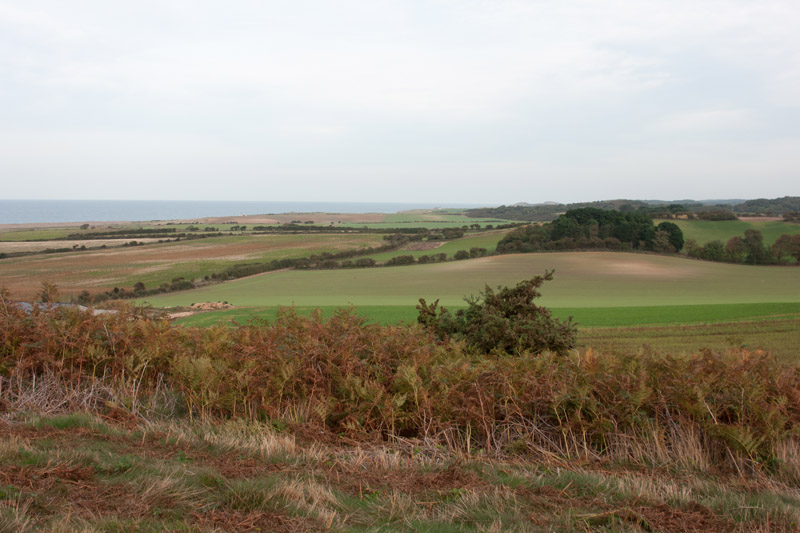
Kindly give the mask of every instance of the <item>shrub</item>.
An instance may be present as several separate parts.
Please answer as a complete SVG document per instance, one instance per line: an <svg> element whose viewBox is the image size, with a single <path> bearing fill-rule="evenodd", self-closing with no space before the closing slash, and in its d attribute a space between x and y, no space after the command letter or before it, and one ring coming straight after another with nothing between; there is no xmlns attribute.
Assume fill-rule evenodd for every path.
<svg viewBox="0 0 800 533"><path fill-rule="evenodd" d="M414 264L416 261L413 255L401 255L400 256L396 256L387 261L386 265L388 266L407 265Z"/></svg>
<svg viewBox="0 0 800 533"><path fill-rule="evenodd" d="M373 267L376 265L376 261L374 259L370 258L360 258L360 259L355 260L354 265L359 268L364 268Z"/></svg>
<svg viewBox="0 0 800 533"><path fill-rule="evenodd" d="M440 337L450 337L463 338L471 348L484 352L501 352L516 354L525 352L538 353L549 351L563 353L575 346L577 329L571 318L565 322L552 317L549 310L532 302L542 294L537 290L546 281L552 280L553 271L548 271L545 275L522 281L512 288L500 287L496 292L487 285L480 296L467 298L468 308L451 314L445 307L438 307L438 300L429 306L424 299L420 299L418 322L434 332Z"/></svg>
<svg viewBox="0 0 800 533"><path fill-rule="evenodd" d="M469 253L470 258L474 258L486 256L488 252L486 248L477 247L474 247L470 248Z"/></svg>

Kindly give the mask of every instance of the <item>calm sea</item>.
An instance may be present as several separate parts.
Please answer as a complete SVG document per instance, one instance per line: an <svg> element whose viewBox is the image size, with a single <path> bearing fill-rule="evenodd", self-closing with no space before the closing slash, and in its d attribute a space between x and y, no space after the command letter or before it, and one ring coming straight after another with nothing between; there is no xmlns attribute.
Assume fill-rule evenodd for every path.
<svg viewBox="0 0 800 533"><path fill-rule="evenodd" d="M0 224L97 221L143 221L264 214L321 212L338 213L393 213L406 210L442 207L478 207L478 204L374 203L302 202L208 201L140 201L60 200L0 200Z"/></svg>

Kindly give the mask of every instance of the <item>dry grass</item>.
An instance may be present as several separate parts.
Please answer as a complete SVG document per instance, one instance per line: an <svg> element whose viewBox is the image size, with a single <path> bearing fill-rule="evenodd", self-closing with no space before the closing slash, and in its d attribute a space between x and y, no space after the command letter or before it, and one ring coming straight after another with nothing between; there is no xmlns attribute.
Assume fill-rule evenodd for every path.
<svg viewBox="0 0 800 533"><path fill-rule="evenodd" d="M7 527L59 530L299 530L541 530L792 531L800 528L800 447L795 430L800 412L800 371L756 350L686 355L601 353L590 349L559 355L485 356L465 351L463 343L438 341L416 328L367 326L347 312L327 322L289 314L272 325L243 328L182 329L125 312L110 318L72 312L16 314L13 308L0 308L0 367L5 375L0 381L0 502Z"/></svg>
<svg viewBox="0 0 800 533"><path fill-rule="evenodd" d="M606 460L599 462L540 458L492 459L405 440L392 445L330 445L322 441L299 444L303 438L251 423L143 422L136 426L118 426L87 416L68 418L17 414L0 423L0 490L7 494L0 501L0 526L3 530L96 531L112 529L265 530L286 531L311 530L405 531L422 530L531 531L595 528L668 531L791 531L800 523L800 495L795 484L714 473L714 467L685 467L687 460L673 461L668 469ZM226 470L223 465L246 465L236 470Z"/></svg>

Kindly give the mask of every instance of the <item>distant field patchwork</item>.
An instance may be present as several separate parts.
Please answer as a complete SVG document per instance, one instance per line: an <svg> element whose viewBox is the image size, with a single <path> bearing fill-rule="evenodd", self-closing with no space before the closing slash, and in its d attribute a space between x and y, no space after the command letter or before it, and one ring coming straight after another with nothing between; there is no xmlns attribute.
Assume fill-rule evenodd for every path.
<svg viewBox="0 0 800 533"><path fill-rule="evenodd" d="M719 240L724 243L734 236L742 236L747 229L754 229L759 231L763 234L765 244L771 246L781 234L800 234L800 224L788 223L780 221L746 220L729 221L677 220L670 220L678 225L683 232L686 239L695 239L701 246L713 240Z"/></svg>
<svg viewBox="0 0 800 533"><path fill-rule="evenodd" d="M85 289L95 291L121 286L130 287L139 280L149 287L156 287L177 277L192 279L218 272L233 264L286 258L384 245L381 234L302 234L298 235L255 235L215 237L145 246L88 250L87 251L0 259L0 285L10 289L14 297L22 299L34 297L43 280L57 284L65 296Z"/></svg>
<svg viewBox="0 0 800 533"><path fill-rule="evenodd" d="M459 239L445 242L436 242L426 243L413 242L403 249L368 256L380 262L384 262L398 255L411 255L417 258L423 255L427 255L443 253L450 259L459 250L469 251L473 247L480 248L484 248L489 255L496 250L497 244L506 234L510 230L501 230L471 235L471 234ZM436 247L427 247L428 244L432 244Z"/></svg>

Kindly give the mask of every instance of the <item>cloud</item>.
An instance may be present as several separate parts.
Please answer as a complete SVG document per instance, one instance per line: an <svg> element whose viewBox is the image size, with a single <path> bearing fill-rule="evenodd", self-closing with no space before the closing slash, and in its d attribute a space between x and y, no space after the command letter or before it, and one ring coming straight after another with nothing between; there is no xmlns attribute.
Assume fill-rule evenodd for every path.
<svg viewBox="0 0 800 533"><path fill-rule="evenodd" d="M528 180L548 175L576 183L569 190L589 190L598 179L649 173L648 165L660 165L685 153L685 140L723 147L733 138L748 145L752 161L763 162L772 145L798 138L796 110L800 108L800 13L794 0L653 0L639 1L420 0L266 1L244 0L224 6L209 0L146 0L123 4L101 0L39 0L30 4L0 0L0 121L19 154L51 153L33 162L9 153L0 160L0 174L22 176L19 187L47 178L58 191L57 175L73 175L72 190L81 189L81 175L96 175L97 168L126 177L137 175L154 189L170 175L179 184L229 168L256 181L265 174L297 177L334 176L342 198L390 190L388 182L413 179L421 191L441 182L441 193L476 194L488 182L524 192ZM774 177L788 190L789 158L781 157L754 181L754 187ZM692 159L696 167L730 172L716 149ZM304 194L304 188L284 183L285 200ZM463 186L463 179L479 180L473 189ZM380 187L363 187L370 176Z"/></svg>
<svg viewBox="0 0 800 533"><path fill-rule="evenodd" d="M732 109L730 110L700 110L675 114L664 117L651 126L650 130L659 133L686 134L701 134L706 135L720 132L727 133L748 130L759 125L754 111L746 109Z"/></svg>

